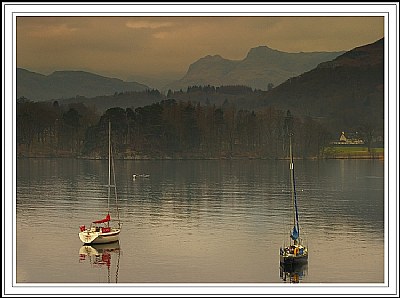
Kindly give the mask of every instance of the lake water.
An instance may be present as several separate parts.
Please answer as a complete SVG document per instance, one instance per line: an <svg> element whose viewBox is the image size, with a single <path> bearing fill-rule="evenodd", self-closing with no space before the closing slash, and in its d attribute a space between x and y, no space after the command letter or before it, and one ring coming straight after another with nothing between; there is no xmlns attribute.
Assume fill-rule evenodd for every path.
<svg viewBox="0 0 400 298"><path fill-rule="evenodd" d="M79 226L105 217L107 210L108 161L98 160L53 159L17 159L16 218L16 283L128 283L239 283L282 284L297 282L301 284L314 283L383 283L385 274L384 207L384 162L377 160L353 160L295 161L296 182L301 236L309 247L308 266L289 272L282 271L279 265L279 247L288 241L292 215L288 161L246 160L230 161L115 161L120 216L123 224L119 243L101 247L83 247L78 237ZM132 174L149 174L148 178L132 178Z"/></svg>

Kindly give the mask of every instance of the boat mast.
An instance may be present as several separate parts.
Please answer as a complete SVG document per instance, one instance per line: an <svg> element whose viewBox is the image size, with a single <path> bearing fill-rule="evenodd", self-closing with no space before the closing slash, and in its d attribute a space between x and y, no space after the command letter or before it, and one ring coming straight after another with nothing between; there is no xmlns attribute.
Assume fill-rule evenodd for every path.
<svg viewBox="0 0 400 298"><path fill-rule="evenodd" d="M291 166L290 164L291 170L292 190L292 199L294 211L294 227L296 227L297 231L297 238L294 234L295 241L299 236L299 221L298 217L297 198L295 180L294 166L293 157L292 146L291 139L291 135L290 137L290 146L291 162Z"/></svg>
<svg viewBox="0 0 400 298"><path fill-rule="evenodd" d="M111 123L109 120L109 126L108 143L109 144L108 147L109 154L108 163L108 202L108 215L110 212L110 202L109 204L110 199L110 195L111 179L111 143L111 136L110 138L111 132Z"/></svg>
<svg viewBox="0 0 400 298"><path fill-rule="evenodd" d="M108 190L108 213L109 215L110 206L111 188L113 185L114 189L115 198L117 213L118 225L119 229L121 227L120 220L118 204L117 191L116 187L115 170L114 160L113 155L111 143L111 136L110 138L111 132L111 123L109 120L109 171ZM111 166L112 168L113 180L113 184L111 184Z"/></svg>
<svg viewBox="0 0 400 298"><path fill-rule="evenodd" d="M290 170L291 176L290 174L291 182L291 194L293 210L293 229L291 233L291 238L296 242L299 236L298 210L297 207L297 198L295 184L294 164L293 159L292 141L293 131L293 119L291 114L289 110L287 112L287 116L285 120L285 124L288 136L289 136L289 150L290 166Z"/></svg>
<svg viewBox="0 0 400 298"><path fill-rule="evenodd" d="M120 220L118 204L117 188L116 186L115 171L114 158L112 158L112 166L113 178L113 182L115 198L116 207L117 213L118 225L119 229L121 227Z"/></svg>
<svg viewBox="0 0 400 298"><path fill-rule="evenodd" d="M295 195L294 176L294 171L293 154L292 150L291 133L289 133L289 148L290 154L289 152L290 160L290 169L291 187L291 195L293 211L293 221L294 227L296 224L296 219L295 200Z"/></svg>

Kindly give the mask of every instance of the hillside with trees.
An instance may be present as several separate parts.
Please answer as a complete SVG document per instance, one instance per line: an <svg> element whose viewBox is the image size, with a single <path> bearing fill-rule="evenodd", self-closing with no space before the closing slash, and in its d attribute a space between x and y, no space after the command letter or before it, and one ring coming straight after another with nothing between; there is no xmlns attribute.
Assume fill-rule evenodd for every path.
<svg viewBox="0 0 400 298"><path fill-rule="evenodd" d="M383 51L384 41L380 39L374 43L356 48L328 62L322 63L316 68L299 76L290 79L266 93L260 104L260 108L271 106L280 109L289 109L300 117L311 117L317 120L332 132L351 131L361 131L366 139L375 136L384 137L384 55Z"/></svg>

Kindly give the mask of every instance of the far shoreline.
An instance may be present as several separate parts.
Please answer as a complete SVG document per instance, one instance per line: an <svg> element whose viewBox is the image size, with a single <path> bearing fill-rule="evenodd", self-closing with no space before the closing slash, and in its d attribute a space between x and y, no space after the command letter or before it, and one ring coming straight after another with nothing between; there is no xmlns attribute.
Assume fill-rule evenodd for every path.
<svg viewBox="0 0 400 298"><path fill-rule="evenodd" d="M288 158L279 158L257 157L233 157L229 158L225 157L216 158L196 157L184 157L180 158L174 157L175 158L167 157L125 157L116 157L115 160L138 161L184 161L188 160L199 161L203 160L206 161L231 161L254 160L277 160L275 161L284 160L288 160ZM384 154L372 154L370 155L349 155L335 156L313 157L297 157L293 159L297 160L384 160ZM88 160L108 160L107 158L99 157L68 156L45 156L47 155L39 156L23 156L19 155L16 159L65 159Z"/></svg>

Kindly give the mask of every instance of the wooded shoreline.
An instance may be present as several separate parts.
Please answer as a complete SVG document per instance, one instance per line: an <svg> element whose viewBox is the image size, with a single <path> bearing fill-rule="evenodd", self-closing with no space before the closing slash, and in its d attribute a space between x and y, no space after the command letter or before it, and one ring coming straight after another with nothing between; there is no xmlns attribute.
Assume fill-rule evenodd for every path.
<svg viewBox="0 0 400 298"><path fill-rule="evenodd" d="M235 157L237 156L229 157L170 157L166 156L162 157L137 156L131 157L127 156L123 157L120 156L115 158L117 160L286 160L289 158L281 157L270 157L272 158L264 157ZM383 151L379 152L374 152L367 154L339 154L327 156L313 157L298 157L293 159L300 160L310 160L347 159L357 159L384 160L384 152ZM103 157L79 156L53 155L18 155L17 159L30 158L67 158L87 160L107 160Z"/></svg>

